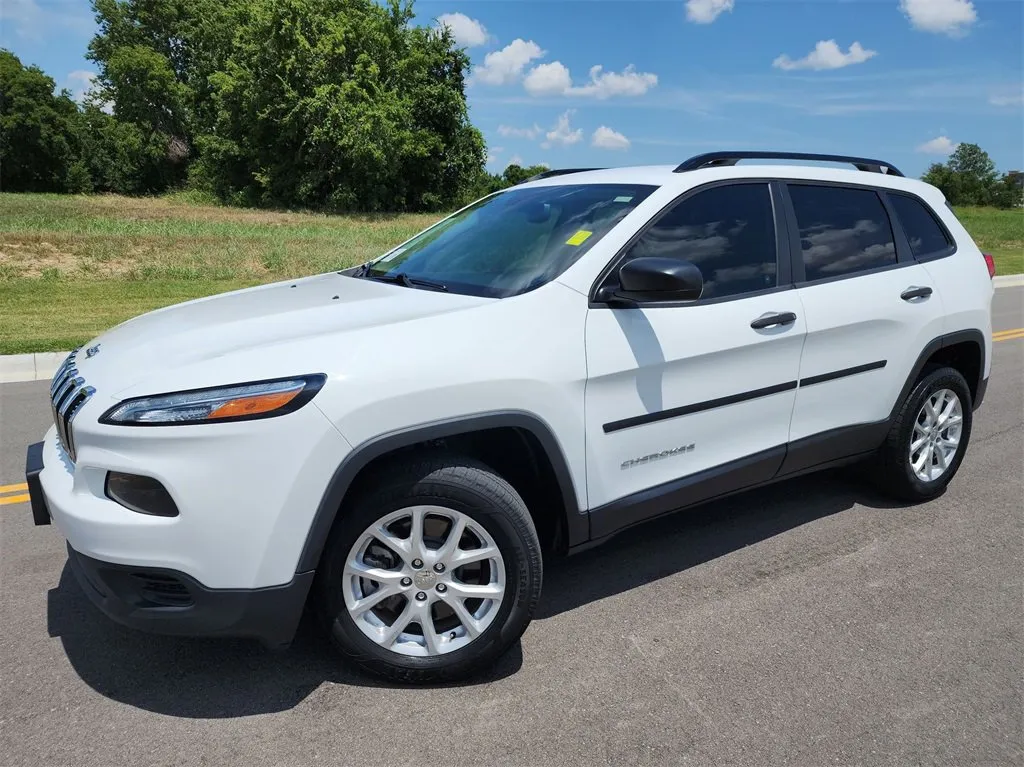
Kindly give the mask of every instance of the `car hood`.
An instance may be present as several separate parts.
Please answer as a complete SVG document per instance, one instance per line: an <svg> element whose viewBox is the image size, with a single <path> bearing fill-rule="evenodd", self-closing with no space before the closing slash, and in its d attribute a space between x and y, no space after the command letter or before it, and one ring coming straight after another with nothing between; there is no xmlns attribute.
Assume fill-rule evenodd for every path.
<svg viewBox="0 0 1024 767"><path fill-rule="evenodd" d="M112 395L167 369L222 357L230 354L369 327L399 323L473 307L496 300L411 288L333 273L236 291L167 307L127 321L89 342L77 357L77 369L89 384ZM94 348L93 357L86 356Z"/></svg>

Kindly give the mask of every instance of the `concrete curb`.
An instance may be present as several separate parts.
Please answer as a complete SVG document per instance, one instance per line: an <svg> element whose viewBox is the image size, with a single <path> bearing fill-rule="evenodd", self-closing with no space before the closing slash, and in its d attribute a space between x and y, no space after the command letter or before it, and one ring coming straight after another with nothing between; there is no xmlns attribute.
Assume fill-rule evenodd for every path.
<svg viewBox="0 0 1024 767"><path fill-rule="evenodd" d="M5 383L44 380L49 380L66 357L69 352L63 351L9 355L0 355L0 383Z"/></svg>
<svg viewBox="0 0 1024 767"><path fill-rule="evenodd" d="M10 355L0 355L0 383L8 383L44 380L49 380L69 352L63 351ZM1024 286L1024 274L996 276L993 281L996 288L1019 287Z"/></svg>
<svg viewBox="0 0 1024 767"><path fill-rule="evenodd" d="M1024 274L1015 274L1011 275L997 275L993 280L995 288L1016 287L1024 286Z"/></svg>

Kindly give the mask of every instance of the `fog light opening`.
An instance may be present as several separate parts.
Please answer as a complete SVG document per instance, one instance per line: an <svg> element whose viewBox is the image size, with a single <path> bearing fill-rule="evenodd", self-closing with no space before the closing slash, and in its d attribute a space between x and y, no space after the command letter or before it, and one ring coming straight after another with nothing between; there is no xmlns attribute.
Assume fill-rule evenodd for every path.
<svg viewBox="0 0 1024 767"><path fill-rule="evenodd" d="M138 475L112 471L107 474L105 486L105 493L108 498L130 510L142 514L165 517L176 517L179 512L172 498L162 484L154 478Z"/></svg>

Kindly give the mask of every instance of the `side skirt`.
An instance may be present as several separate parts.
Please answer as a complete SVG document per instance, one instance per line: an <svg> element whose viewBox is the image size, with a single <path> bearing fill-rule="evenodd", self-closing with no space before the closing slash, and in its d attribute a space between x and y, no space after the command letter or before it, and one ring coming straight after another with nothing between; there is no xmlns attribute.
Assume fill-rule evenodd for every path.
<svg viewBox="0 0 1024 767"><path fill-rule="evenodd" d="M888 420L875 423L841 428L799 440L638 492L591 510L590 517L591 541L570 548L569 553L574 554L600 544L627 528L667 514L811 472L852 463L870 456L883 442L889 427Z"/></svg>

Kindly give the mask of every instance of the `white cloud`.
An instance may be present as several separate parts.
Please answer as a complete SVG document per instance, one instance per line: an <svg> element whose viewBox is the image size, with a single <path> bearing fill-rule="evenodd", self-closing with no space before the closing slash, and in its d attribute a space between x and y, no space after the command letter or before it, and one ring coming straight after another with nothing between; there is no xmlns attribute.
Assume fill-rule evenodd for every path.
<svg viewBox="0 0 1024 767"><path fill-rule="evenodd" d="M487 147L485 150L485 165L497 165L500 161L499 155L504 152L504 147Z"/></svg>
<svg viewBox="0 0 1024 767"><path fill-rule="evenodd" d="M597 65L592 67L589 72L590 80L586 85L571 88L570 93L582 96L592 96L599 99L605 99L615 96L640 96L658 84L658 76L652 73L638 73L633 65L627 66L621 73L609 72L603 72L603 66Z"/></svg>
<svg viewBox="0 0 1024 767"><path fill-rule="evenodd" d="M582 129L573 130L570 125L570 119L575 110L568 110L559 117L554 128L545 134L546 140L541 146L544 148L550 148L553 146L569 146L577 143L582 140L583 134Z"/></svg>
<svg viewBox="0 0 1024 767"><path fill-rule="evenodd" d="M502 137L525 138L533 140L540 136L544 129L535 124L531 127L527 128L518 128L511 126L503 125L499 125L497 131Z"/></svg>
<svg viewBox="0 0 1024 767"><path fill-rule="evenodd" d="M489 53L485 56L483 64L474 68L472 75L472 81L490 85L503 85L520 81L524 68L533 60L541 57L547 53L532 41L526 41L518 38L502 49Z"/></svg>
<svg viewBox="0 0 1024 767"><path fill-rule="evenodd" d="M523 159L520 155L516 154L511 157L505 167L507 168L512 165L518 165L522 168L524 163Z"/></svg>
<svg viewBox="0 0 1024 767"><path fill-rule="evenodd" d="M822 70L836 69L864 62L878 54L875 50L863 49L859 42L853 42L845 54L835 40L831 39L818 42L813 50L806 56L795 61L785 54L778 56L773 62L772 66L786 71L803 69Z"/></svg>
<svg viewBox="0 0 1024 767"><path fill-rule="evenodd" d="M992 106L1002 107L1017 107L1024 106L1024 91L1015 93L996 94L990 95L989 102Z"/></svg>
<svg viewBox="0 0 1024 767"><path fill-rule="evenodd" d="M530 95L540 96L563 95L571 86L571 78L569 70L559 61L539 65L530 71L526 76L523 83L525 89Z"/></svg>
<svg viewBox="0 0 1024 767"><path fill-rule="evenodd" d="M96 77L96 73L84 70L76 70L69 73L65 79L63 87L71 92L72 99L80 104L83 103L86 97L90 92Z"/></svg>
<svg viewBox="0 0 1024 767"><path fill-rule="evenodd" d="M700 24L711 24L722 13L727 11L730 12L734 9L734 0L687 0L686 5L686 14L689 21Z"/></svg>
<svg viewBox="0 0 1024 767"><path fill-rule="evenodd" d="M589 71L589 80L585 85L573 86L570 70L559 61L538 65L529 72L524 80L524 87L531 96L555 96L560 95L571 96L590 97L602 100L617 96L640 96L658 84L658 78L656 74L637 72L634 65L629 65L621 72L604 72L602 65L594 65Z"/></svg>
<svg viewBox="0 0 1024 767"><path fill-rule="evenodd" d="M969 0L900 0L900 9L910 21L913 27L926 32L940 33L955 37L964 35L969 27L977 21L977 13L973 3Z"/></svg>
<svg viewBox="0 0 1024 767"><path fill-rule="evenodd" d="M600 126L594 132L590 143L594 147L611 150L627 150L630 146L630 140L622 134L606 126Z"/></svg>
<svg viewBox="0 0 1024 767"><path fill-rule="evenodd" d="M445 26L451 31L457 45L464 47L474 47L484 45L490 39L486 29L480 22L461 13L449 13L440 15L437 19L438 28Z"/></svg>
<svg viewBox="0 0 1024 767"><path fill-rule="evenodd" d="M922 153L946 156L950 155L960 145L950 140L948 136L939 136L920 145L916 149L916 151Z"/></svg>

